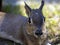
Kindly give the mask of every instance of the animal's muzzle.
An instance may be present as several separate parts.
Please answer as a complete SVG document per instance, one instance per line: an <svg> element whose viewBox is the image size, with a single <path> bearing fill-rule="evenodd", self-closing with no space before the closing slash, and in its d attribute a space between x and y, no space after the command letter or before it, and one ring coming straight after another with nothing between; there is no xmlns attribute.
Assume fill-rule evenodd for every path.
<svg viewBox="0 0 60 45"><path fill-rule="evenodd" d="M40 30L36 30L35 35L40 36L44 33Z"/></svg>

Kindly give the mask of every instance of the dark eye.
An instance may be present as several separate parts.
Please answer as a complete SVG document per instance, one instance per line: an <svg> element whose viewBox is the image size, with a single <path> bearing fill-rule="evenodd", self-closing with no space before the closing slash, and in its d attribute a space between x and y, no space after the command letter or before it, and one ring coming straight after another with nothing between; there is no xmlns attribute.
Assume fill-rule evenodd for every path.
<svg viewBox="0 0 60 45"><path fill-rule="evenodd" d="M45 18L44 16L44 20L45 22Z"/></svg>
<svg viewBox="0 0 60 45"><path fill-rule="evenodd" d="M30 16L28 21L31 25L32 21L32 18L31 20Z"/></svg>
<svg viewBox="0 0 60 45"><path fill-rule="evenodd" d="M30 16L28 22L31 23Z"/></svg>

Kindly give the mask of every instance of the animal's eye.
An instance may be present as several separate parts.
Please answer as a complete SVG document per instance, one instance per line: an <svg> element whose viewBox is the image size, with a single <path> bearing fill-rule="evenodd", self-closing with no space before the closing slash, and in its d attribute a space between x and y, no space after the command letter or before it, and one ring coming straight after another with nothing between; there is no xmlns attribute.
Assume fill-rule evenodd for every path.
<svg viewBox="0 0 60 45"><path fill-rule="evenodd" d="M32 18L31 20L30 16L28 21L31 25L32 21Z"/></svg>
<svg viewBox="0 0 60 45"><path fill-rule="evenodd" d="M44 16L44 20L45 22L45 18Z"/></svg>

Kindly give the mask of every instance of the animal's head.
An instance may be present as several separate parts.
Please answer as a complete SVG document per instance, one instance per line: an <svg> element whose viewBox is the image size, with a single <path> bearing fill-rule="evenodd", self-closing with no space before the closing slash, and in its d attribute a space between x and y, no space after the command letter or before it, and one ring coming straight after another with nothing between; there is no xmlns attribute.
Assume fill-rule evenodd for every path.
<svg viewBox="0 0 60 45"><path fill-rule="evenodd" d="M43 15L42 10L44 5L44 1L42 1L41 3L41 7L40 5L39 9L31 9L25 2L25 7L27 15L28 15L28 20L29 18L26 28L28 30L26 30L28 34L33 35L39 37L42 35L43 35L44 26L45 18Z"/></svg>

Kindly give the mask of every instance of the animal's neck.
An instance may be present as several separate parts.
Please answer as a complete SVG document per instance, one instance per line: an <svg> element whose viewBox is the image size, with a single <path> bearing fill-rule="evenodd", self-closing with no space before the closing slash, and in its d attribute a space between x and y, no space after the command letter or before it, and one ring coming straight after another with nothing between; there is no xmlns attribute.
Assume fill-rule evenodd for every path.
<svg viewBox="0 0 60 45"><path fill-rule="evenodd" d="M24 36L25 40L25 44L30 45L45 45L47 40L48 39L43 37L41 38L37 38L32 35L27 34L27 32L24 33L27 35ZM43 39L42 40L42 38L43 38Z"/></svg>
<svg viewBox="0 0 60 45"><path fill-rule="evenodd" d="M25 34L26 40L27 45L39 45L39 39L34 37L33 35L30 35L25 32L26 36Z"/></svg>

